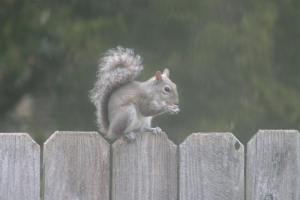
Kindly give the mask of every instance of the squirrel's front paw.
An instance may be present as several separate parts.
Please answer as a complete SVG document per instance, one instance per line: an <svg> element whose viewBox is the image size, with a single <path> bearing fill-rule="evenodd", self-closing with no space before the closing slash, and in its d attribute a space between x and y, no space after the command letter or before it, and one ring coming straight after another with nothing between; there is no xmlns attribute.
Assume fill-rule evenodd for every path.
<svg viewBox="0 0 300 200"><path fill-rule="evenodd" d="M148 128L145 130L151 132L155 134L159 134L163 132L160 127L157 127L153 128Z"/></svg>
<svg viewBox="0 0 300 200"><path fill-rule="evenodd" d="M128 133L123 136L128 143L129 143L133 142L136 138L136 134L132 132L130 132Z"/></svg>
<svg viewBox="0 0 300 200"><path fill-rule="evenodd" d="M178 106L173 104L171 106L167 105L167 112L170 114L176 114L180 111Z"/></svg>

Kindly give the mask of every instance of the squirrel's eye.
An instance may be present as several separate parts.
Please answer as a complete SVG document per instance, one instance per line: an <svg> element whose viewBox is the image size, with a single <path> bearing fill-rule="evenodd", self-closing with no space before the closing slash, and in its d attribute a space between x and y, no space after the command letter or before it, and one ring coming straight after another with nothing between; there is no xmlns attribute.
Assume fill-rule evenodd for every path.
<svg viewBox="0 0 300 200"><path fill-rule="evenodd" d="M163 92L165 93L169 93L171 91L171 87L167 85L166 84L163 88Z"/></svg>

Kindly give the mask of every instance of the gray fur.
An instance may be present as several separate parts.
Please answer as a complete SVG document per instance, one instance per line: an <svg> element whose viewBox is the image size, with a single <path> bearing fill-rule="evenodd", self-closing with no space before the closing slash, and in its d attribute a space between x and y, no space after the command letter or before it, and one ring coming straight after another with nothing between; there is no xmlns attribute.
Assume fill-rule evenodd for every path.
<svg viewBox="0 0 300 200"><path fill-rule="evenodd" d="M96 106L97 110L98 124L101 132L105 133L105 136L110 139L115 139L123 136L128 142L132 142L135 138L137 132L149 131L157 134L163 132L159 127L151 128L151 121L153 117L164 113L175 114L179 112L178 104L179 102L176 86L169 78L169 70L165 69L163 73L157 71L155 76L144 82L133 81L140 73L143 68L141 64L142 60L140 56L134 54L131 49L127 49L120 47L116 47L118 48L109 50L101 61L94 89L91 92L90 97L92 101Z"/></svg>
<svg viewBox="0 0 300 200"><path fill-rule="evenodd" d="M90 93L90 97L93 104L94 103L97 109L96 113L97 117L97 121L101 132L107 133L109 128L108 111L108 102L109 98L114 90L123 85L135 79L139 75L143 68L142 63L142 58L138 55L134 55L133 49L124 48L119 46L115 49L108 50L104 57L100 60L99 69L97 75L97 80L93 88Z"/></svg>

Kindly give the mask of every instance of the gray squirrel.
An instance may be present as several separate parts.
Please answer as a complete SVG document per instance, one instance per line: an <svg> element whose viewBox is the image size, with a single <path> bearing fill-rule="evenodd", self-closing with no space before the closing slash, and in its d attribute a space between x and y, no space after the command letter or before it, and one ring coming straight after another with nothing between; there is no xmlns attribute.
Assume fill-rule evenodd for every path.
<svg viewBox="0 0 300 200"><path fill-rule="evenodd" d="M132 49L118 47L115 49L109 49L100 62L97 77L94 87L90 93L91 100L95 105L97 109L96 113L97 117L97 121L101 132L103 132L108 139L116 139L123 136L129 143L135 140L137 132L151 132L155 134L163 132L159 127L151 128L151 121L153 117L165 113L176 114L180 111L177 105L179 102L176 85L169 79L169 70L165 69L162 73L158 71L155 76L144 82L140 82L134 81L143 69L142 63L142 59L139 55L135 55Z"/></svg>

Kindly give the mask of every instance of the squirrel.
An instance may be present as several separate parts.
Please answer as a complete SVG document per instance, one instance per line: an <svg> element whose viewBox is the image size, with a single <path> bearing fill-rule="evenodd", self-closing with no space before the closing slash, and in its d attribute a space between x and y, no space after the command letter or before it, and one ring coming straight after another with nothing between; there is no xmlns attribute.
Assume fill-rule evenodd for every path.
<svg viewBox="0 0 300 200"><path fill-rule="evenodd" d="M176 85L169 79L169 70L165 69L163 72L157 71L154 77L145 82L134 81L143 69L142 59L139 55L135 55L132 49L125 48L118 46L117 48L108 50L104 56L100 61L97 77L94 87L90 92L90 96L92 103L94 103L97 109L96 113L97 117L97 122L101 132L109 139L116 139L122 137L126 139L129 143L135 140L137 132L150 132L157 134L162 132L160 127L151 128L151 121L153 117L165 113L176 114L180 111L177 105L179 101Z"/></svg>

